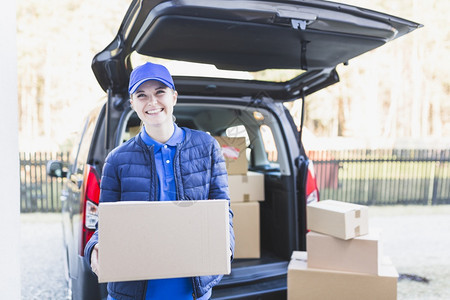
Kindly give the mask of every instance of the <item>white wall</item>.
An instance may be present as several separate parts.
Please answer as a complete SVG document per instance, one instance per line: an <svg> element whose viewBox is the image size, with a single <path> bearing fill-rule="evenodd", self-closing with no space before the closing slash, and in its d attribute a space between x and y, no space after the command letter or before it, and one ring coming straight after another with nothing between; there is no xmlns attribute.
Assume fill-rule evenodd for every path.
<svg viewBox="0 0 450 300"><path fill-rule="evenodd" d="M0 38L1 42L0 51L0 87L1 93L0 104L0 134L2 141L0 148L0 269L0 299L20 299L20 192L19 169L18 140L18 122L17 77L16 32L16 1L3 1L0 5Z"/></svg>

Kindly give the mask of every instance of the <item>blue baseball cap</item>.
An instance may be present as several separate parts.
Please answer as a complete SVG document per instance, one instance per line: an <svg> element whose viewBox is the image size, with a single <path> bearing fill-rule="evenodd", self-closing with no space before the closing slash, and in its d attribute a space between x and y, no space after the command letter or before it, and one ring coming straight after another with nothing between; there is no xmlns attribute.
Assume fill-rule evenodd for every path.
<svg viewBox="0 0 450 300"><path fill-rule="evenodd" d="M130 75L130 78L128 90L130 94L133 94L138 88L141 84L147 81L152 80L156 80L164 84L175 91L174 83L169 71L165 66L148 62L135 68L134 68Z"/></svg>

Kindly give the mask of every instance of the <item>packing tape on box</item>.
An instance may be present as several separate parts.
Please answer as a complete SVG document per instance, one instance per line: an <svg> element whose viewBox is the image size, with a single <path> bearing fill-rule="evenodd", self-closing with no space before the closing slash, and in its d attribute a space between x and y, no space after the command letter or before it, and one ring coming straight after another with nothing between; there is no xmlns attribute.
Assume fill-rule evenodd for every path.
<svg viewBox="0 0 450 300"><path fill-rule="evenodd" d="M242 183L248 183L248 177L249 176L246 175L242 176Z"/></svg>
<svg viewBox="0 0 450 300"><path fill-rule="evenodd" d="M250 195L248 194L244 194L243 197L243 201L245 202L249 202L250 200Z"/></svg>
<svg viewBox="0 0 450 300"><path fill-rule="evenodd" d="M361 218L361 210L356 210L355 213L355 219L357 219ZM355 236L359 236L360 234L360 227L359 225L355 227Z"/></svg>

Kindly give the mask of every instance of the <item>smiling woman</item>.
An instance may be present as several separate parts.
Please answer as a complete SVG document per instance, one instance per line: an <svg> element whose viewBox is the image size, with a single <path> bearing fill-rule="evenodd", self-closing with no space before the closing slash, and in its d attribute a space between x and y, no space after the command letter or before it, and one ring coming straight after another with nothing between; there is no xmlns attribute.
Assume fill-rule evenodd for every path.
<svg viewBox="0 0 450 300"><path fill-rule="evenodd" d="M104 166L101 187L100 202L137 201L161 201L222 199L229 200L227 173L224 160L217 141L204 132L179 127L174 123L173 112L177 99L177 93L171 75L164 66L148 62L135 68L130 75L129 92L131 97L130 102L137 115L144 125L140 133L112 151L107 158ZM224 275L211 275L177 278L167 278L138 281L114 282L108 283L108 300L119 299L125 295L129 298L138 299L196 299L205 300L211 297L213 287L219 283ZM90 262L92 270L98 275L101 270L98 260L100 245L97 230L85 248L85 259ZM233 214L229 208L230 247L231 261L234 248L234 237L232 223ZM158 249L149 249L149 256Z"/></svg>
<svg viewBox="0 0 450 300"><path fill-rule="evenodd" d="M156 141L163 143L170 139L174 131L173 108L177 101L177 93L171 76L167 69L161 65L150 63L148 62L134 69L131 75L129 84L130 102L131 106L136 112L143 123L147 134Z"/></svg>

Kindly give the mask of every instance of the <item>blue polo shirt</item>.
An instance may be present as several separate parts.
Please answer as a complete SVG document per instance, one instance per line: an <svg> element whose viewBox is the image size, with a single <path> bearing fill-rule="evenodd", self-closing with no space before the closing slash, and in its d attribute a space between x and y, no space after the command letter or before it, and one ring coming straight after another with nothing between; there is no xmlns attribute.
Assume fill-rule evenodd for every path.
<svg viewBox="0 0 450 300"><path fill-rule="evenodd" d="M185 132L174 123L174 132L169 140L163 144L152 139L147 133L143 126L140 136L146 145L154 147L154 152L156 169L159 182L159 199L162 201L177 200L176 185L174 175L174 167L173 162L176 151L176 146L184 141L185 137Z"/></svg>

